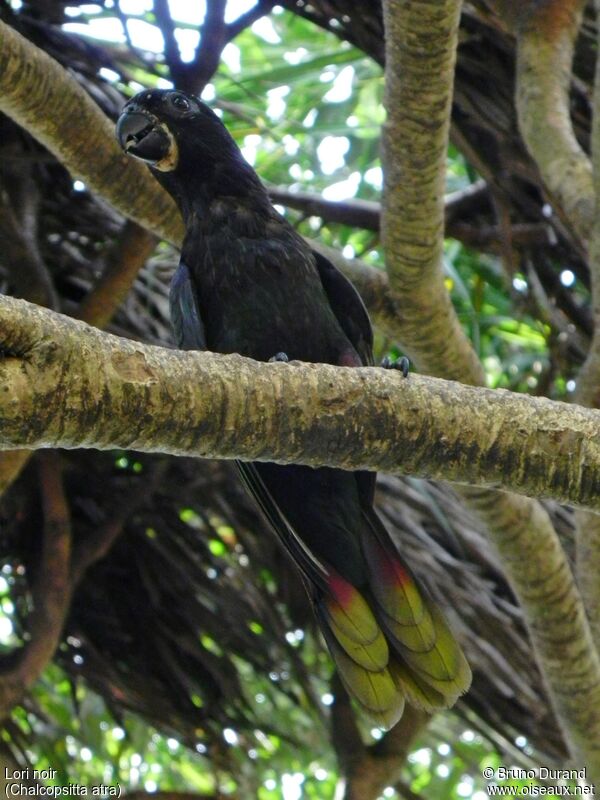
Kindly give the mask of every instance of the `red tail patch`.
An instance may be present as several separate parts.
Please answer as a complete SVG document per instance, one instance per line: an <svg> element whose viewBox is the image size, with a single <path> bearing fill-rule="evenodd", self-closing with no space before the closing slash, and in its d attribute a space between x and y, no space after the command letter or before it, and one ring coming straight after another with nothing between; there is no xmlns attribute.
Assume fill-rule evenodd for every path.
<svg viewBox="0 0 600 800"><path fill-rule="evenodd" d="M329 588L334 598L344 610L348 610L351 606L353 601L356 597L357 592L356 588L336 572L330 569L330 574L328 580Z"/></svg>
<svg viewBox="0 0 600 800"><path fill-rule="evenodd" d="M379 576L385 583L398 585L403 588L413 583L411 576L403 566L400 561L382 547L378 545L374 545L373 550L376 554Z"/></svg>

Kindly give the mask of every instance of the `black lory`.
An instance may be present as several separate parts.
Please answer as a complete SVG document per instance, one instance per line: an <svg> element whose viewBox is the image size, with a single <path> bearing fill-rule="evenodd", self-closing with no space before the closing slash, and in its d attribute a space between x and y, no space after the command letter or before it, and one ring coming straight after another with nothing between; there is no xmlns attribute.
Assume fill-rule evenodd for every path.
<svg viewBox="0 0 600 800"><path fill-rule="evenodd" d="M264 361L277 357L352 367L372 364L372 331L367 313L355 289L327 259L314 251L272 205L263 185L216 114L196 98L175 90L144 90L126 104L117 124L117 138L125 152L143 161L178 204L187 227L180 263L173 279L170 296L172 322L179 348L234 353ZM319 624L348 692L373 720L388 728L401 717L405 700L429 710L449 707L470 685L470 670L442 615L401 558L373 507L375 474L291 465L238 463L242 478L301 572Z"/></svg>

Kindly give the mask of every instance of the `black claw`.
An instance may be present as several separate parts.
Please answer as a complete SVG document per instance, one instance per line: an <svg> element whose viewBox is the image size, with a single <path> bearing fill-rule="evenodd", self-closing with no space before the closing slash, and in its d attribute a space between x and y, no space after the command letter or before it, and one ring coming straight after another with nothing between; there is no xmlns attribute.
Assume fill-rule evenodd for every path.
<svg viewBox="0 0 600 800"><path fill-rule="evenodd" d="M402 356L399 360L393 361L389 356L385 356L381 361L380 366L385 369L395 369L402 372L403 377L407 377L409 372L410 362L406 356Z"/></svg>
<svg viewBox="0 0 600 800"><path fill-rule="evenodd" d="M395 368L400 369L402 373L405 379L408 375L410 367L410 361L406 356L402 356L399 360L395 365Z"/></svg>
<svg viewBox="0 0 600 800"><path fill-rule="evenodd" d="M285 352L278 352L273 356L269 359L269 363L278 362L285 362L285 363L289 362L289 358Z"/></svg>

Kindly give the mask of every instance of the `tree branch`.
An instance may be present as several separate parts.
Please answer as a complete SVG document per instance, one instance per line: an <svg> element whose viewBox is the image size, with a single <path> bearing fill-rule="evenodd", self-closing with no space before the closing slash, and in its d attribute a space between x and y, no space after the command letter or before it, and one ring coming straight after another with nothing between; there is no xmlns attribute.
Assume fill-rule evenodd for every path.
<svg viewBox="0 0 600 800"><path fill-rule="evenodd" d="M408 380L377 368L348 369L318 364L262 364L236 355L194 354L143 345L103 333L79 322L16 299L0 298L0 345L6 356L0 363L0 448L76 447L116 448L215 458L236 458L335 466L347 469L375 469L445 479L471 485L500 487L600 510L600 412L538 398L477 388L411 374Z"/></svg>
<svg viewBox="0 0 600 800"><path fill-rule="evenodd" d="M457 320L444 287L441 257L443 234L443 193L453 65L459 5L458 1L397 3L383 0L386 39L386 101L388 116L383 139L385 185L382 229L391 284L400 310L400 339L421 366L435 374L476 384L485 384L484 372ZM547 512L540 504L506 494L467 489L459 492L484 523L500 553L510 581L522 606L540 666L549 686L551 699L569 746L578 763L587 766L590 779L600 782L600 713L580 701L584 695L600 693L600 662L567 559Z"/></svg>
<svg viewBox="0 0 600 800"><path fill-rule="evenodd" d="M34 214L30 208L20 215L15 208L14 200L4 188L0 185L0 246L4 265L17 295L32 302L58 309L58 300L49 271L40 254L35 242L36 226L32 218ZM25 192L29 195L30 205L37 192L28 180Z"/></svg>
<svg viewBox="0 0 600 800"><path fill-rule="evenodd" d="M443 267L444 193L450 112L460 5L458 1L399 3L383 0L386 43L386 100L387 116L382 139L382 159L384 170L384 207L381 222L387 269L393 294L397 299L402 327L401 341L408 354L419 364L427 363L430 369L449 378L480 385L485 382L483 369L458 320L445 285Z"/></svg>
<svg viewBox="0 0 600 800"><path fill-rule="evenodd" d="M378 742L368 747L364 747L355 754L349 754L345 761L348 765L346 785L342 800L376 800L387 786L394 784L398 779L414 741L430 720L430 716L424 712L411 706L407 706L400 721Z"/></svg>
<svg viewBox="0 0 600 800"><path fill-rule="evenodd" d="M267 186L272 201L287 207L297 209L308 215L318 216L327 221L378 232L380 228L381 205L377 202L359 199L340 201L330 201L315 193L295 191L279 187ZM487 186L474 184L475 190L460 191L448 197L445 204L445 236L457 239L467 246L496 253L501 252L504 233L500 226L486 225L475 225L456 219L460 210L474 199L481 203L487 193ZM551 229L543 223L525 223L510 226L511 245L515 247L528 247L551 244Z"/></svg>
<svg viewBox="0 0 600 800"><path fill-rule="evenodd" d="M227 27L224 20L226 4L226 0L212 0L206 6L206 13L204 22L201 29L200 42L196 56L189 72L189 85L193 92L200 94L217 69L222 51L227 42Z"/></svg>
<svg viewBox="0 0 600 800"><path fill-rule="evenodd" d="M133 222L126 222L114 247L107 257L105 268L100 278L81 303L74 315L79 319L100 328L106 327L129 293L137 275L152 254L157 244L157 238L145 229Z"/></svg>
<svg viewBox="0 0 600 800"><path fill-rule="evenodd" d="M226 26L227 38L227 42L231 41L244 30L252 25L256 21L270 12L276 3L276 0L257 0L255 6L250 9L235 20Z"/></svg>
<svg viewBox="0 0 600 800"><path fill-rule="evenodd" d="M517 41L517 73L516 96L519 125L524 140L539 169L548 190L565 212L568 221L584 246L588 241L594 216L594 198L591 163L576 139L571 121L569 97L573 51L586 0L548 0L543 3L531 3L519 22Z"/></svg>
<svg viewBox="0 0 600 800"><path fill-rule="evenodd" d="M0 21L0 109L31 133L77 177L84 181L89 188L106 198L115 208L167 240L179 244L183 235L183 224L172 200L157 184L145 166L123 155L115 141L113 125L89 96L56 61L4 23Z"/></svg>
<svg viewBox="0 0 600 800"><path fill-rule="evenodd" d="M123 501L119 502L116 508L112 508L110 518L91 533L85 539L79 539L74 545L71 562L70 579L74 587L78 585L87 570L91 565L105 556L122 533L124 527L128 520L147 500L149 495L155 491L158 483L165 475L167 464L163 461L152 468L148 479L127 494Z"/></svg>
<svg viewBox="0 0 600 800"><path fill-rule="evenodd" d="M164 56L173 82L178 88L185 89L185 75L186 67L181 60L180 52L177 41L175 37L175 25L171 16L168 0L153 0L153 11L164 40Z"/></svg>
<svg viewBox="0 0 600 800"><path fill-rule="evenodd" d="M43 455L40 461L40 482L44 520L41 560L32 588L33 608L28 621L28 630L30 639L16 655L16 663L8 670L0 673L0 719L4 718L34 683L54 653L59 642L71 596L71 585L69 579L71 544L71 527L70 514L62 483L62 476L57 455L51 453Z"/></svg>

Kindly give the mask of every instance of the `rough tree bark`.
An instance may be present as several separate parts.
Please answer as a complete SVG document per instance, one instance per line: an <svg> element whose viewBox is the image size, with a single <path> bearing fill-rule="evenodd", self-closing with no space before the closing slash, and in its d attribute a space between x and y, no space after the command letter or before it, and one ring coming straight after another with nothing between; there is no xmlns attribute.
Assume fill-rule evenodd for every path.
<svg viewBox="0 0 600 800"><path fill-rule="evenodd" d="M593 207L595 212L591 224L588 261L590 272L594 330L592 340L584 363L577 377L575 400L580 404L596 408L600 407L600 222L598 214L600 206L600 59L597 59L596 66L593 105L592 143L592 157L589 169L594 177L592 187L588 186L587 180L572 183L571 191L580 193L582 198L586 200L586 208ZM576 573L595 640L596 648L600 650L600 584L597 573L600 562L600 517L579 510L576 515ZM600 12L600 2L596 0L595 5L597 17ZM564 126L571 123L568 116ZM564 101L568 112L567 96Z"/></svg>
<svg viewBox="0 0 600 800"><path fill-rule="evenodd" d="M573 53L585 0L550 0L549 2L528 4L518 24L517 67L517 89L516 98L520 129L524 140L539 168L546 186L566 215L568 221L584 246L588 241L594 216L594 199L591 163L576 139L570 117L569 99Z"/></svg>
<svg viewBox="0 0 600 800"><path fill-rule="evenodd" d="M402 302L400 339L422 369L440 376L479 385L485 382L484 372L453 311L443 279L443 197L455 52L460 2L394 2L383 0L386 41L386 102L388 117L383 136L385 183L382 214L382 229L387 266L392 292ZM547 512L533 501L469 488L461 494L485 524L503 560L507 575L525 612L537 658L550 690L550 694L570 749L578 762L587 766L593 781L600 781L600 683L600 662L571 568Z"/></svg>
<svg viewBox="0 0 600 800"><path fill-rule="evenodd" d="M470 485L492 485L600 510L600 412L536 397L474 387L413 374L405 379L398 373L378 368L349 369L319 364L262 364L240 356L176 351L125 340L27 302L7 297L0 299L0 347L5 355L0 361L0 448L83 447L128 449L215 458L238 458L335 466L347 469L377 469L456 481Z"/></svg>

